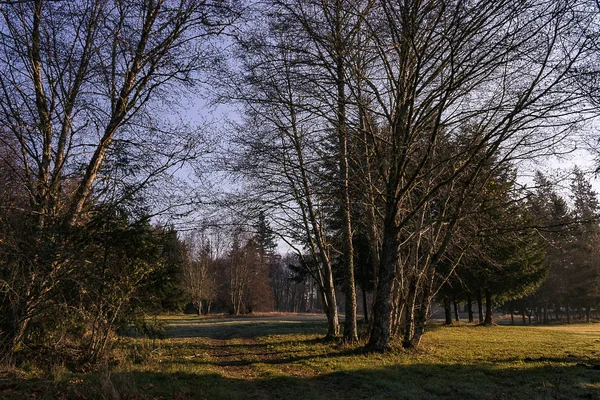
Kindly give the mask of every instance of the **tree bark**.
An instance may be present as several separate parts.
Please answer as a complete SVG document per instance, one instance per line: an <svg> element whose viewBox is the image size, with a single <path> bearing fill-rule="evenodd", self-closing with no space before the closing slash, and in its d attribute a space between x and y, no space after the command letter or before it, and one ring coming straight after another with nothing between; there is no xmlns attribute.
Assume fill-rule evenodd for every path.
<svg viewBox="0 0 600 400"><path fill-rule="evenodd" d="M588 306L586 308L586 323L590 323L591 321L591 308L592 307Z"/></svg>
<svg viewBox="0 0 600 400"><path fill-rule="evenodd" d="M410 341L410 348L414 348L418 347L423 336L425 332L425 327L427 320L427 316L429 308L429 299L424 298L418 307L417 312L415 318L415 327L413 336Z"/></svg>
<svg viewBox="0 0 600 400"><path fill-rule="evenodd" d="M408 348L412 347L412 339L414 335L415 323L416 319L417 295L417 285L416 278L412 278L409 287L407 299L406 304L406 309L405 328L403 334L403 340L402 345L404 348Z"/></svg>
<svg viewBox="0 0 600 400"><path fill-rule="evenodd" d="M363 311L365 324L369 324L368 304L367 299L367 295L366 291L364 287L362 287L362 293L363 307Z"/></svg>
<svg viewBox="0 0 600 400"><path fill-rule="evenodd" d="M478 312L478 316L479 322L480 324L484 322L483 307L483 302L481 290L478 290L477 293L477 300Z"/></svg>
<svg viewBox="0 0 600 400"><path fill-rule="evenodd" d="M467 305L468 317L468 321L469 323L473 323L474 321L473 311L472 307L472 303L471 294L469 293L467 293Z"/></svg>
<svg viewBox="0 0 600 400"><path fill-rule="evenodd" d="M318 292L320 293L324 311L327 317L328 323L328 330L326 336L326 340L331 340L337 338L339 335L339 325L335 295L335 292L332 287L324 287Z"/></svg>
<svg viewBox="0 0 600 400"><path fill-rule="evenodd" d="M453 300L454 313L455 315L455 320L456 322L460 322L459 307L459 305L455 297Z"/></svg>
<svg viewBox="0 0 600 400"><path fill-rule="evenodd" d="M418 347L425 332L425 326L431 301L432 279L428 279L426 284L423 285L419 303L416 307L414 313L414 330L407 332L411 336L403 341L403 348L414 348Z"/></svg>
<svg viewBox="0 0 600 400"><path fill-rule="evenodd" d="M451 325L453 324L452 320L451 309L450 300L448 297L444 297L443 301L444 305L445 319L445 325Z"/></svg>
<svg viewBox="0 0 600 400"><path fill-rule="evenodd" d="M329 316L328 321L328 326L327 339L333 339L339 337L339 323L337 305L335 290L333 282L333 277L332 272L329 268L328 275L328 280L327 285L325 288L325 296L327 299L328 312L327 315Z"/></svg>
<svg viewBox="0 0 600 400"><path fill-rule="evenodd" d="M392 296L392 288L395 272L395 266L397 259L398 247L397 230L395 225L396 205L391 203L395 203L391 197L387 206L395 209L386 213L386 219L384 222L384 230L382 247L380 257L379 273L372 315L373 324L367 348L371 351L379 352L383 352L390 349L391 330ZM407 309L407 321L409 318L410 309Z"/></svg>
<svg viewBox="0 0 600 400"><path fill-rule="evenodd" d="M339 55L336 68L338 83L337 82L338 98L338 122L337 126L339 142L339 157L340 177L343 188L342 204L343 216L344 265L345 269L345 308L344 331L343 337L344 341L352 343L358 341L356 313L357 306L354 270L354 251L352 237L352 228L350 194L350 185L348 151L348 134L346 126L345 96L344 69L343 58Z"/></svg>
<svg viewBox="0 0 600 400"><path fill-rule="evenodd" d="M493 313L492 296L491 291L488 289L485 290L486 300L486 313L485 318L484 325L492 325L493 323Z"/></svg>

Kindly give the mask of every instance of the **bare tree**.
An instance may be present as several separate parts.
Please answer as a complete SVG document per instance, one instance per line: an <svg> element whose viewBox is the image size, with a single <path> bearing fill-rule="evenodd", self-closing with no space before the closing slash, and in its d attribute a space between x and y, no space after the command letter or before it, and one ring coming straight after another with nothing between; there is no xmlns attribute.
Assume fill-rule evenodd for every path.
<svg viewBox="0 0 600 400"><path fill-rule="evenodd" d="M153 0L138 2L118 1L101 1L53 2L37 0L4 4L0 8L3 23L0 30L0 123L13 140L4 141L19 158L18 182L28 203L23 213L28 216L29 251L22 254L28 260L20 265L22 278L19 283L2 280L3 304L10 304L12 325L5 333L8 349L18 347L26 334L28 323L45 308L73 269L69 262L84 243L73 243L73 234L66 233L78 229L91 220L95 206L103 202L114 204L126 202L156 180L195 155L199 136L185 133L173 118L159 119L167 103L170 108L198 80L199 72L210 65L211 55L206 44L230 23L231 14L227 4L219 1Z"/></svg>
<svg viewBox="0 0 600 400"><path fill-rule="evenodd" d="M336 337L339 333L337 306L333 276L333 259L331 238L327 236L328 217L326 207L332 191L324 182L321 147L328 136L315 122L318 117L307 112L303 98L304 73L300 64L296 63L297 52L289 50L285 44L292 40L291 32L279 36L264 37L259 32L242 43L243 80L233 79L229 98L243 102L246 109L246 122L239 126L240 135L233 141L238 147L231 151L238 152L236 170L249 179L248 198L268 208L274 220L273 230L284 240L295 249L298 256L303 259L308 255L311 260L304 260L303 265L315 266L310 270L320 287L320 294L329 323L328 337Z"/></svg>
<svg viewBox="0 0 600 400"><path fill-rule="evenodd" d="M191 235L187 241L187 246L189 250L189 254L188 258L184 264L183 273L183 288L190 298L192 303L197 309L198 315L210 313L211 304L217 293L215 262L216 257L211 240L208 235L202 234L197 235Z"/></svg>
<svg viewBox="0 0 600 400"><path fill-rule="evenodd" d="M450 219L444 223L455 224L463 212L463 204L484 163L493 156L499 163L544 152L565 134L564 125L577 100L577 95L564 89L570 80L568 72L583 54L586 36L571 29L582 15L574 11L578 4L569 2L548 3L535 1L515 3L507 1L470 3L441 1L432 3L380 1L366 20L373 56L364 78L368 98L374 99L376 105L372 110L386 129L376 132L374 140L385 143L387 163L381 172L385 188L382 194L384 203L382 240L378 279L369 349L382 351L389 347L393 284L399 257L407 246L414 246L414 241L401 238L407 228L411 236L423 234L417 222L439 193L460 178L466 182L463 200L456 203ZM442 161L433 163L442 135L452 138L465 138L463 145L446 151ZM443 179L423 187L423 183L441 163L451 172ZM465 127L474 127L478 134L465 137ZM451 238L452 225L444 228L448 233L440 244ZM436 251L438 255L430 261L433 266L444 252Z"/></svg>

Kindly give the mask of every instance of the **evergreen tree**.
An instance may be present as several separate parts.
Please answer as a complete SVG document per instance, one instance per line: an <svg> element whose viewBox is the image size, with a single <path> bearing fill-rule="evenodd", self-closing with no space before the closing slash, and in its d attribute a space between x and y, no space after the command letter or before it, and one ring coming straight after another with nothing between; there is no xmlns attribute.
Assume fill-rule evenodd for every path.
<svg viewBox="0 0 600 400"><path fill-rule="evenodd" d="M539 286L547 274L547 267L544 263L544 241L535 230L527 227L533 225L533 216L525 203L513 195L516 181L515 171L511 167L500 170L490 170L490 176L476 200L478 211L466 223L467 230L462 234L468 238L469 248L456 272L465 292L464 297L470 301L474 296L477 300L479 312L479 322L492 325L494 306L533 293ZM485 316L483 310L485 300Z"/></svg>
<svg viewBox="0 0 600 400"><path fill-rule="evenodd" d="M598 282L600 278L600 261L598 257L598 246L600 242L600 228L598 224L598 218L600 211L600 205L598 201L597 194L592 188L591 184L580 169L574 168L571 184L571 197L574 205L573 214L576 221L574 247L572 261L568 275L569 283L569 296L575 306L586 309L586 321L590 322L591 309L600 303L600 293L598 289Z"/></svg>
<svg viewBox="0 0 600 400"><path fill-rule="evenodd" d="M159 306L166 311L181 311L185 305L186 301L186 296L182 287L183 271L183 265L188 257L188 250L185 245L178 237L177 231L172 227L165 229L159 229L157 233L159 234L162 240L162 256L164 261L162 270L153 273L150 278L152 282L152 287L154 295Z"/></svg>
<svg viewBox="0 0 600 400"><path fill-rule="evenodd" d="M568 279L573 247L573 225L574 219L566 201L553 189L551 182L539 172L536 175L536 189L530 200L530 209L536 217L539 231L545 240L545 263L548 270L548 275L535 295L528 299L531 304L542 308L547 319L547 310L553 307L556 313L563 305L567 310L567 317L569 318L568 310L571 304ZM525 305L521 304L521 309Z"/></svg>

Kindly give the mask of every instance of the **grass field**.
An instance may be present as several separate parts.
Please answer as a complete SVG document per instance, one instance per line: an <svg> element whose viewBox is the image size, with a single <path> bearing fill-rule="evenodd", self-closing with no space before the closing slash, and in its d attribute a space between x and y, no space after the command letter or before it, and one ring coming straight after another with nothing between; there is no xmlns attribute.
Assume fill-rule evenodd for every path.
<svg viewBox="0 0 600 400"><path fill-rule="evenodd" d="M117 345L118 358L106 372L75 374L55 365L48 374L30 370L5 372L0 378L0 399L44 398L93 399L97 398L118 399L295 399L600 399L600 324L539 327L503 326L486 327L465 325L446 327L431 325L419 350L407 351L398 348L388 355L362 354L360 346L350 347L320 341L326 330L322 317L285 316L229 319L201 319L189 316L162 317L169 328L169 339L152 341L145 339L121 339Z"/></svg>

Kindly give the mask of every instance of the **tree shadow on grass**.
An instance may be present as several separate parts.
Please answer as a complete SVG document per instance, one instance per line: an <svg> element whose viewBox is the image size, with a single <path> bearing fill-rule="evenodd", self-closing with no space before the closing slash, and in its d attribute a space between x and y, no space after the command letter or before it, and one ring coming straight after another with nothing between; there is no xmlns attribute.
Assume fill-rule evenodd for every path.
<svg viewBox="0 0 600 400"><path fill-rule="evenodd" d="M372 399L576 399L600 399L600 372L575 365L501 368L493 364L470 365L458 364L419 364L409 365L398 364L374 369L360 369L335 372L313 376L282 376L276 372L270 375L256 374L242 378L233 378L214 373L119 372L108 375L97 375L85 381L52 383L32 382L2 391L0 386L0 398L22 400L24 395L38 394L40 398L90 399L99 398L143 399Z"/></svg>
<svg viewBox="0 0 600 400"><path fill-rule="evenodd" d="M325 335L327 328L326 323L319 319L307 320L283 319L274 320L254 319L242 320L208 320L186 321L182 324L169 324L168 329L168 336L172 338L199 338L222 339L245 338L253 338L272 335L305 334Z"/></svg>
<svg viewBox="0 0 600 400"><path fill-rule="evenodd" d="M249 349L240 353L234 353L228 352L221 354L211 354L210 357L196 357L188 359L177 359L162 361L163 365L171 364L175 366L187 363L220 368L241 367L248 367L257 364L273 366L287 365L291 366L295 364L307 361L315 361L325 357L329 360L344 357L350 357L364 354L361 348L350 348L334 351L329 351L325 354L321 352L310 352L299 356L296 350L282 351L270 351L264 346L260 348Z"/></svg>

